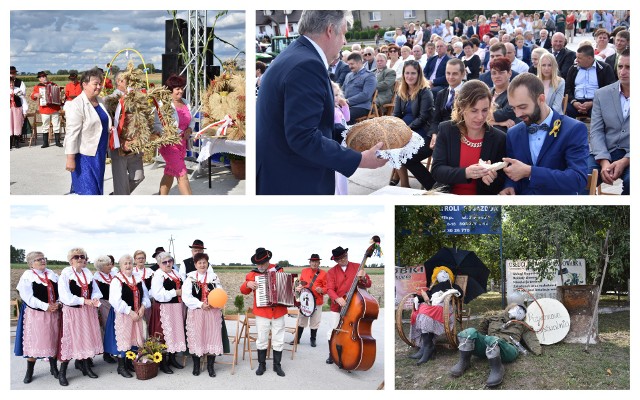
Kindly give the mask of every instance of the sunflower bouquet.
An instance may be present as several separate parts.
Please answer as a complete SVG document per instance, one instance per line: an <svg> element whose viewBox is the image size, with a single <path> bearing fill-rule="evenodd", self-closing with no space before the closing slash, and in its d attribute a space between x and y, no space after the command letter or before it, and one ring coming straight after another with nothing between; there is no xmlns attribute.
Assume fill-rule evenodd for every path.
<svg viewBox="0 0 640 400"><path fill-rule="evenodd" d="M131 350L126 352L126 357L132 361L136 361L140 363L160 363L162 360L162 352L167 348L166 344L161 343L158 337L151 337L147 339L142 347L138 348L137 353Z"/></svg>

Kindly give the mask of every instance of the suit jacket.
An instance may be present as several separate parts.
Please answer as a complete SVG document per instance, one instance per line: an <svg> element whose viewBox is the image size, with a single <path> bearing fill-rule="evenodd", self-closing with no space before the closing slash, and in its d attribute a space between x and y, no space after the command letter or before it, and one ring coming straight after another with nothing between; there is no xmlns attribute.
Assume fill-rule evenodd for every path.
<svg viewBox="0 0 640 400"><path fill-rule="evenodd" d="M551 44L551 32L545 41L544 44L541 45L541 41L540 39L536 40L536 45L537 45L546 49L550 51L551 52L552 45Z"/></svg>
<svg viewBox="0 0 640 400"><path fill-rule="evenodd" d="M440 63L436 72L435 78L433 82L433 86L443 86L447 85L446 77L445 75L446 69L446 65L450 57L447 55L445 55ZM435 55L428 60L424 70L425 79L429 80L432 73L436 65L438 57L439 56Z"/></svg>
<svg viewBox="0 0 640 400"><path fill-rule="evenodd" d="M407 125L413 130L420 134L425 138L432 118L434 105L432 91L428 88L424 88L420 90L411 104L411 113L414 119ZM407 105L407 101L400 99L402 98L397 94L394 107L394 116L401 119L406 115L405 110ZM430 140L430 137L426 138Z"/></svg>
<svg viewBox="0 0 640 400"><path fill-rule="evenodd" d="M590 141L591 153L597 160L606 159L611 160L610 153L615 150L622 149L626 152L625 157L630 157L630 113L624 118L620 102L620 86L619 81L595 91L591 118Z"/></svg>
<svg viewBox="0 0 640 400"><path fill-rule="evenodd" d="M531 156L529 144L529 136L526 125L522 122L509 129L507 133L507 156L532 166L531 176L515 182L508 178L505 182L505 187L514 187L516 194L539 195L574 195L582 192L586 188L589 151L586 126L581 122L559 114L554 110L551 127L557 119L561 121L561 127L556 137L547 134L536 163L534 166Z"/></svg>
<svg viewBox="0 0 640 400"><path fill-rule="evenodd" d="M337 83L342 87L342 86L347 75L350 71L349 66L344 61L340 60L338 62L334 73L330 75L331 80Z"/></svg>
<svg viewBox="0 0 640 400"><path fill-rule="evenodd" d="M475 29L473 26L470 26L466 28L466 35L468 38L472 38L470 37L475 34L479 36L478 33L479 29L476 25ZM481 40L481 37L480 38Z"/></svg>
<svg viewBox="0 0 640 400"><path fill-rule="evenodd" d="M429 128L428 135L437 134L440 123L445 121L449 121L451 118L452 109L447 109L446 106L450 94L450 90L447 86L447 88L442 90L438 92L435 99L435 103L433 117Z"/></svg>
<svg viewBox="0 0 640 400"><path fill-rule="evenodd" d="M393 97L396 79L396 75L395 71L389 68L386 68L377 74L377 85L378 95L376 100L378 106L390 103Z"/></svg>
<svg viewBox="0 0 640 400"><path fill-rule="evenodd" d="M452 26L454 27L454 35L458 36L459 37L463 35L466 29L465 24L461 21L457 23L454 22Z"/></svg>
<svg viewBox="0 0 640 400"><path fill-rule="evenodd" d="M558 65L558 69L562 78L566 79L569 70L574 63L576 56L575 52L565 47L559 51L557 57L556 55L556 60Z"/></svg>
<svg viewBox="0 0 640 400"><path fill-rule="evenodd" d="M475 54L468 60L463 60L464 65L465 63L465 68L468 68L466 80L477 79L479 78L479 73L481 64L480 57Z"/></svg>
<svg viewBox="0 0 640 400"><path fill-rule="evenodd" d="M256 107L256 123L258 127L256 134L256 194L333 194L335 189L335 170L346 176L353 175L361 160L361 155L353 150L344 148L332 138L334 122L334 98L326 66L310 41L302 35L284 50L274 61L263 76Z"/></svg>
<svg viewBox="0 0 640 400"><path fill-rule="evenodd" d="M64 142L64 146L65 154L76 154L78 153L89 156L95 156L102 133L102 126L100 118L86 95L84 91L72 101L68 103L65 109L66 127L66 132ZM109 131L112 127L112 120L103 102L102 98L97 98L99 105L108 117L109 121Z"/></svg>
<svg viewBox="0 0 640 400"><path fill-rule="evenodd" d="M551 86L551 91L546 98L546 102L552 109L560 114L564 114L562 108L563 104L562 103L564 98L565 92L565 82L562 78L558 86L554 91Z"/></svg>
<svg viewBox="0 0 640 400"><path fill-rule="evenodd" d="M615 81L613 72L610 66L603 62L596 60L596 74L599 88L609 85ZM575 82L579 68L576 63L570 67L565 80L565 92L568 96L568 102L571 103L575 98Z"/></svg>
<svg viewBox="0 0 640 400"><path fill-rule="evenodd" d="M342 89L350 107L356 107L370 110L373 96L376 89L377 81L373 73L364 68L355 73L350 72L345 79Z"/></svg>
<svg viewBox="0 0 640 400"><path fill-rule="evenodd" d="M432 157L432 165L431 174L436 181L443 184L451 185L462 184L472 182L465 177L465 168L460 167L460 129L450 121L445 121L440 124L438 130L438 135ZM486 130L481 150L481 159L496 162L501 161L506 154L505 147L506 135L502 132L494 128L490 128ZM492 184L487 186L481 179L477 179L477 194L484 195L494 195L498 193L502 190L505 179L504 171L500 170L497 178Z"/></svg>
<svg viewBox="0 0 640 400"><path fill-rule="evenodd" d="M617 81L618 79L618 77L616 65L616 59L618 55L617 51L616 53L610 56L605 59L605 63L610 66L614 73L614 76Z"/></svg>
<svg viewBox="0 0 640 400"><path fill-rule="evenodd" d="M523 46L523 56L521 60L522 61L528 65L529 67L532 65L531 60L531 53L532 49L529 47L525 46Z"/></svg>

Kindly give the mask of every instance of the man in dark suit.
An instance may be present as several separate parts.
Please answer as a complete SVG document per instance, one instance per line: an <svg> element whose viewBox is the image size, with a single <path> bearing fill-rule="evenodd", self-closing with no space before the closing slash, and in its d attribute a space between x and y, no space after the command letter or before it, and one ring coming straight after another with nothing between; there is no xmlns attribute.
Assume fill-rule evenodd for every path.
<svg viewBox="0 0 640 400"><path fill-rule="evenodd" d="M190 247L192 256L190 258L183 260L183 264L179 267L179 273L184 281L186 279L186 275L191 272L196 270L194 260L194 256L199 253L204 253L205 248L202 240L196 239ZM212 267L208 267L208 272L213 272Z"/></svg>
<svg viewBox="0 0 640 400"><path fill-rule="evenodd" d="M469 38L470 38L474 35L478 35L478 29L477 22L478 21L474 20L467 26L466 32L466 36Z"/></svg>
<svg viewBox="0 0 640 400"><path fill-rule="evenodd" d="M507 156L503 160L510 164L503 169L507 177L504 188L499 194L512 195L516 194L539 195L565 195L581 193L586 185L587 179L587 163L589 151L586 127L583 123L554 112L545 102L544 85L534 74L524 73L518 75L510 84L508 90L509 103L521 121L507 131Z"/></svg>
<svg viewBox="0 0 640 400"><path fill-rule="evenodd" d="M434 98L439 91L445 88L447 84L445 75L446 65L449 58L447 55L447 46L444 41L438 40L436 43L436 54L428 60L424 70L424 76L429 82Z"/></svg>
<svg viewBox="0 0 640 400"><path fill-rule="evenodd" d="M328 68L329 74L330 79L335 82L340 86L342 86L347 75L350 71L348 66L340 57L331 62Z"/></svg>
<svg viewBox="0 0 640 400"><path fill-rule="evenodd" d="M564 34L560 32L556 32L552 37L552 52L556 59L558 65L558 69L562 78L566 80L569 69L574 63L576 57L576 53L566 47L567 42Z"/></svg>
<svg viewBox="0 0 640 400"><path fill-rule="evenodd" d="M447 62L446 69L446 79L449 86L445 89L440 91L436 97L433 117L429 127L427 135L431 137L430 148L434 147L438 131L438 127L441 122L450 120L452 111L455 94L461 89L463 81L465 77L465 67L463 62L458 59L451 59Z"/></svg>
<svg viewBox="0 0 640 400"><path fill-rule="evenodd" d="M606 58L605 63L611 67L614 72L615 78L617 81L618 77L617 65L619 57L624 50L628 49L630 40L630 35L628 30L620 30L616 35L614 40L614 44L616 48L616 53Z"/></svg>
<svg viewBox="0 0 640 400"><path fill-rule="evenodd" d="M459 37L463 36L463 35L465 31L465 24L461 21L459 17L456 16L453 23L454 35Z"/></svg>
<svg viewBox="0 0 640 400"><path fill-rule="evenodd" d="M591 151L589 171L595 168L599 170L600 179L608 184L612 184L620 177L623 182L622 195L630 195L630 114L629 110L630 84L630 61L629 50L625 49L620 55L617 63L619 80L596 91L593 103L591 118L590 141Z"/></svg>
<svg viewBox="0 0 640 400"><path fill-rule="evenodd" d="M536 41L536 45L540 47L542 47L550 51L551 51L552 46L550 38L548 37L549 33L546 29L541 29L539 35L540 33L540 38Z"/></svg>
<svg viewBox="0 0 640 400"><path fill-rule="evenodd" d="M593 99L596 90L614 82L615 78L610 66L601 61L595 60L594 55L594 48L590 45L584 45L578 48L576 56L576 64L572 65L569 70L565 82L565 92L568 96L568 102L566 115L575 118L579 116L591 116L591 111L593 104Z"/></svg>
<svg viewBox="0 0 640 400"><path fill-rule="evenodd" d="M496 43L490 47L489 57L489 61L486 68L486 72L481 74L478 79L485 83L490 88L494 87L493 81L491 77L490 64L492 60L498 57L506 57L507 52L506 47L504 43ZM517 72L512 70L512 74L510 80L511 82L518 74Z"/></svg>
<svg viewBox="0 0 640 400"><path fill-rule="evenodd" d="M382 147L382 142L361 153L343 147L332 139L334 115L334 98L327 70L330 61L338 57L340 49L344 45L347 22L353 20L349 11L310 11L304 10L297 27L301 36L284 50L268 68L261 82L261 95L257 98L256 115L256 186L256 194L304 194L329 195L335 193L335 170L348 178L359 168L379 168L387 162L377 158L376 151Z"/></svg>

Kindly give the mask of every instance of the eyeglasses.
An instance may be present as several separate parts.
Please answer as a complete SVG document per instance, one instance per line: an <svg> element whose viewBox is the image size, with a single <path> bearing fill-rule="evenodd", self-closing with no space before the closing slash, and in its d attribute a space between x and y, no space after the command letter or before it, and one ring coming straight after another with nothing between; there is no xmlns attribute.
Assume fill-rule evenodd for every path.
<svg viewBox="0 0 640 400"><path fill-rule="evenodd" d="M164 265L168 265L170 263L174 263L174 260L172 259L168 259L170 260L166 260L161 262L163 266Z"/></svg>
<svg viewBox="0 0 640 400"><path fill-rule="evenodd" d="M386 54L389 52L386 50L385 51L381 51L381 53Z"/></svg>
<svg viewBox="0 0 640 400"><path fill-rule="evenodd" d="M370 53L364 53L364 56L371 56L374 54Z"/></svg>
<svg viewBox="0 0 640 400"><path fill-rule="evenodd" d="M85 260L87 257L84 255L75 255L71 257L73 258L71 259L76 260Z"/></svg>
<svg viewBox="0 0 640 400"><path fill-rule="evenodd" d="M397 52L397 50L395 49L392 49L388 50L388 52Z"/></svg>
<svg viewBox="0 0 640 400"><path fill-rule="evenodd" d="M37 262L46 262L47 260L47 258L42 257L40 258L35 259L32 261Z"/></svg>

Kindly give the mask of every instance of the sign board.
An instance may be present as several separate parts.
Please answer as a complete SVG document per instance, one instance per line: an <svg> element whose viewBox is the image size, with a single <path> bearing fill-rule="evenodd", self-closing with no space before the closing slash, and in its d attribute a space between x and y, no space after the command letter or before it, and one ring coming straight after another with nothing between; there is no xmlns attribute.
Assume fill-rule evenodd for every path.
<svg viewBox="0 0 640 400"><path fill-rule="evenodd" d="M536 299L546 298L557 299L557 291L555 287L565 285L581 285L586 283L586 264L584 259L578 259L576 260L563 260L563 276L561 276L557 270L554 279L549 280L545 279L539 280L535 271L527 268L530 263L535 262L535 260L506 260L506 289L507 299L513 296L523 295L520 291L516 292L516 289L523 288L530 292ZM564 277L564 282L561 281Z"/></svg>
<svg viewBox="0 0 640 400"><path fill-rule="evenodd" d="M558 343L563 340L570 330L570 316L568 310L557 300L549 298L538 299L539 306L536 302L531 303L527 309L526 321L536 332L540 344L547 345Z"/></svg>
<svg viewBox="0 0 640 400"><path fill-rule="evenodd" d="M445 232L452 235L461 234L499 234L501 231L501 210L500 206L466 206L456 205L454 206L442 206L440 211L442 218L446 225Z"/></svg>
<svg viewBox="0 0 640 400"><path fill-rule="evenodd" d="M417 266L399 267L395 266L395 305L397 306L401 299L406 295L410 293L416 293L417 288L426 288L426 279L425 268L422 264Z"/></svg>

